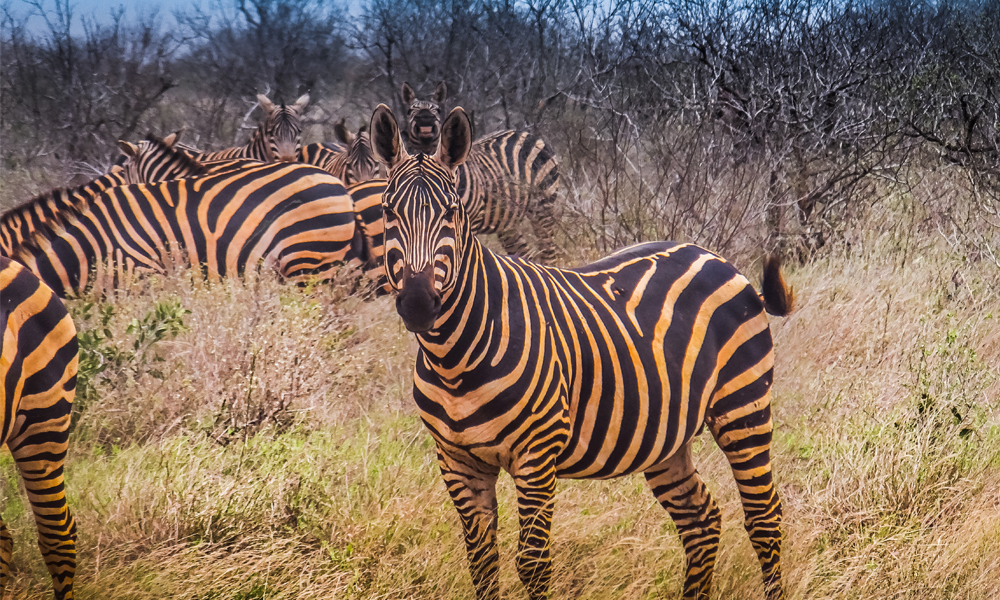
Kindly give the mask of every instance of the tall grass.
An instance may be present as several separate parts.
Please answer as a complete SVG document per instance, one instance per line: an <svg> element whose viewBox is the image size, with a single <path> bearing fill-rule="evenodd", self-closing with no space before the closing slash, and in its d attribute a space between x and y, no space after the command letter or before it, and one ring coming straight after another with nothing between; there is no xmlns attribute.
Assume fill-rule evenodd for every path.
<svg viewBox="0 0 1000 600"><path fill-rule="evenodd" d="M339 284L298 289L268 279L207 283L180 273L147 281L143 288L109 299L84 298L70 302L92 363L81 378L89 391L79 404L67 473L69 496L80 530L79 599L467 598L472 596L460 526L438 476L432 443L409 400L415 344L396 316L391 298L360 301ZM776 476L785 507L784 573L790 598L994 599L1000 596L1000 464L1000 268L979 255L955 246L926 222L927 209L887 203L852 235L809 264L787 267L788 280L797 290L798 310L786 319L773 319L777 358L774 394ZM561 482L556 506L554 598L632 598L679 597L685 559L670 518L656 503L640 475L607 482ZM708 436L697 441L696 462L723 510L724 529L715 585L715 598L762 598L759 569L742 524L742 510L726 459ZM7 453L0 455L4 517L16 537L11 598L47 598L51 592L20 486ZM508 597L525 597L511 561L517 538L514 489L506 476L500 490L502 585Z"/></svg>

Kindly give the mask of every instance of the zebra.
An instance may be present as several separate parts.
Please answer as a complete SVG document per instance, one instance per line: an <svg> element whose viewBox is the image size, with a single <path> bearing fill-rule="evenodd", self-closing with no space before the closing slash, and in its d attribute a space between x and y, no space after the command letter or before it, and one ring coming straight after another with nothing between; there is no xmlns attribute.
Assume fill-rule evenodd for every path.
<svg viewBox="0 0 1000 600"><path fill-rule="evenodd" d="M60 214L71 214L77 207L86 206L95 197L111 187L136 183L152 183L178 178L195 176L225 171L252 165L257 163L248 159L200 163L191 158L185 151L178 150L178 132L170 135L161 140L151 135L137 145L119 140L122 155L109 172L84 185L73 188L54 190L12 209L0 216L0 254L10 257L15 248L31 238L38 228L61 218Z"/></svg>
<svg viewBox="0 0 1000 600"><path fill-rule="evenodd" d="M260 162L250 159L236 159L207 161L194 158L200 154L177 142L180 131L161 139L151 135L137 145L120 140L121 157L116 162L112 172L122 180L123 184L154 183L175 179L200 176L254 166Z"/></svg>
<svg viewBox="0 0 1000 600"><path fill-rule="evenodd" d="M208 168L178 143L181 131L177 131L161 139L151 135L137 145L121 140L117 141L121 153L113 168L112 172L120 175L124 184L147 183L165 181L171 179L200 176L209 172Z"/></svg>
<svg viewBox="0 0 1000 600"><path fill-rule="evenodd" d="M563 270L492 253L472 235L470 218L456 188L454 172L472 151L471 124L462 108L454 108L444 122L437 153L410 156L403 147L395 117L384 103L373 113L370 130L376 157L390 169L383 198L386 272L402 322L418 341L413 394L421 417L435 441L441 474L462 522L472 578L478 599L499 599L496 480L501 469L512 475L517 493L520 530L516 567L531 599L547 598L551 576L550 531L557 478L610 478L641 471L677 526L687 559L684 599L708 598L720 538L721 514L693 463L692 442L706 425L730 461L745 512L745 525L760 562L768 600L781 600L780 543L781 506L772 478L769 450L771 437L770 394L773 372L772 338L766 314L787 315L794 301L780 274L780 259L768 259L762 295L725 259L689 243L653 242L625 248L591 265Z"/></svg>
<svg viewBox="0 0 1000 600"><path fill-rule="evenodd" d="M374 159L365 126L360 129L357 135L352 134L346 129L343 118L334 125L334 131L339 143L317 143L304 146L300 154L300 162L318 166L342 180L348 186L370 180L379 177L379 163Z"/></svg>
<svg viewBox="0 0 1000 600"><path fill-rule="evenodd" d="M91 286L103 290L126 286L142 272L165 272L171 264L200 265L211 279L242 274L263 261L286 280L301 283L317 278L330 279L343 264L353 265L365 262L363 239L355 221L353 202L340 181L316 167L290 163L257 164L253 166L190 179L177 179L154 184L135 184L112 187L59 211L6 254L24 264L60 295L79 293ZM45 205L51 200L44 195L13 211L31 213L33 204ZM0 231L9 217L0 214Z"/></svg>
<svg viewBox="0 0 1000 600"><path fill-rule="evenodd" d="M473 145L468 159L456 171L457 190L476 230L483 233L496 233L505 251L511 255L537 259L547 263L558 258L559 253L552 239L556 228L555 203L559 177L558 164L550 147L539 137L531 133L506 130L480 138ZM530 222L538 248L533 251L523 235L523 224L526 219Z"/></svg>
<svg viewBox="0 0 1000 600"><path fill-rule="evenodd" d="M530 133L505 130L477 139L467 161L458 167L456 174L457 189L475 230L482 233L496 233L503 248L509 254L551 262L560 256L552 239L556 228L555 203L559 179L558 163L553 152L540 137ZM431 155L437 150L442 111L440 105L446 95L446 87L442 81L431 101L419 101L408 84L403 83L402 94L407 107L407 134L409 151ZM532 249L523 235L523 222L528 219L537 242L537 249Z"/></svg>
<svg viewBox="0 0 1000 600"><path fill-rule="evenodd" d="M283 104L276 105L263 95L257 95L258 102L265 113L265 118L254 131L246 146L230 148L220 151L203 153L195 157L202 161L247 158L265 162L297 162L301 148L301 116L309 102L309 94L304 94L291 106Z"/></svg>
<svg viewBox="0 0 1000 600"><path fill-rule="evenodd" d="M113 187L128 184L120 167L110 173L103 175L88 183L74 188L62 188L56 189L13 208L0 215L0 255L10 257L16 248L30 240L38 230L50 227L61 219L63 215L68 214L89 203L92 198Z"/></svg>
<svg viewBox="0 0 1000 600"><path fill-rule="evenodd" d="M434 93L429 101L419 100L413 88L406 82L402 83L401 92L403 102L406 107L407 128L404 132L410 151L431 154L437 150L442 114L441 105L447 95L447 85L442 81L436 88Z"/></svg>
<svg viewBox="0 0 1000 600"><path fill-rule="evenodd" d="M52 579L56 600L73 599L73 582L76 566L76 525L66 501L63 466L67 451L72 404L75 395L78 364L78 344L75 327L65 307L52 291L21 265L5 257L0 257L0 410L0 446L7 444L20 471L36 523L39 549ZM14 539L0 518L0 597L4 596L9 577Z"/></svg>

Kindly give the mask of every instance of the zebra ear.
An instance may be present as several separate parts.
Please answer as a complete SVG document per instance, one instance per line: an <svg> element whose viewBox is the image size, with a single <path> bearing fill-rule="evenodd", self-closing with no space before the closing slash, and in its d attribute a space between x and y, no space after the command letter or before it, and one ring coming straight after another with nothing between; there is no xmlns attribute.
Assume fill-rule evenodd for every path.
<svg viewBox="0 0 1000 600"><path fill-rule="evenodd" d="M123 155L130 157L137 157L139 153L139 148L135 145L129 142L120 139L117 143L119 148Z"/></svg>
<svg viewBox="0 0 1000 600"><path fill-rule="evenodd" d="M469 155L472 145L471 125L468 116L461 107L456 107L449 114L441 126L441 132L438 150L435 159L441 164L452 171L465 162Z"/></svg>
<svg viewBox="0 0 1000 600"><path fill-rule="evenodd" d="M292 107L298 114L301 114L309 104L310 98L309 93L301 95Z"/></svg>
<svg viewBox="0 0 1000 600"><path fill-rule="evenodd" d="M446 84L443 80L437 87L432 98L435 103L440 105L443 102L447 95L447 89Z"/></svg>
<svg viewBox="0 0 1000 600"><path fill-rule="evenodd" d="M370 125L372 150L377 160L386 165L390 170L408 158L410 158L403 147L397 122L391 110L384 104L380 104L376 109L371 119Z"/></svg>
<svg viewBox="0 0 1000 600"><path fill-rule="evenodd" d="M350 144L353 139L346 127L345 119L343 118L334 124L334 135L339 141L345 144Z"/></svg>
<svg viewBox="0 0 1000 600"><path fill-rule="evenodd" d="M414 91L408 83L404 82L402 85L401 91L404 105L408 106L414 101L416 100L416 95Z"/></svg>
<svg viewBox="0 0 1000 600"><path fill-rule="evenodd" d="M261 107L265 112L270 113L275 109L275 105L263 94L258 94L257 97L258 102Z"/></svg>
<svg viewBox="0 0 1000 600"><path fill-rule="evenodd" d="M169 147L173 147L177 141L179 141L182 131L180 130L166 136L162 140L165 145Z"/></svg>

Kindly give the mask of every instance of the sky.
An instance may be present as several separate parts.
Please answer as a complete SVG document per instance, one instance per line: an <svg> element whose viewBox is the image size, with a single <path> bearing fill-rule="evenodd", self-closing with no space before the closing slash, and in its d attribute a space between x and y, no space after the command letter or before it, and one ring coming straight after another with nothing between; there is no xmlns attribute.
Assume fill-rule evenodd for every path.
<svg viewBox="0 0 1000 600"><path fill-rule="evenodd" d="M172 15L176 10L186 11L196 6L209 10L217 0L69 0L73 16L73 33L82 33L82 19L86 19L99 24L111 23L113 11L124 8L124 19L134 18L157 10L163 26L168 27L175 24ZM9 4L14 14L22 18L32 13L33 8L23 0L9 0ZM43 19L33 16L29 21L29 30L36 32L44 31ZM351 13L359 10L363 0L338 0L340 5L346 4ZM51 11L55 10L54 0L40 0L45 7ZM221 0L228 4L231 0Z"/></svg>

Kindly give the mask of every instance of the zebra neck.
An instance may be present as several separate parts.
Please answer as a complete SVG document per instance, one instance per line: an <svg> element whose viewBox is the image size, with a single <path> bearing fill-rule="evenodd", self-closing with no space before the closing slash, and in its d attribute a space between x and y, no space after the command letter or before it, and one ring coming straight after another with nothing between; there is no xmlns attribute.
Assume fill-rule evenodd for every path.
<svg viewBox="0 0 1000 600"><path fill-rule="evenodd" d="M434 370L443 371L453 370L456 362L462 363L472 359L471 351L477 337L474 331L501 317L498 302L503 302L503 294L497 278L489 276L502 267L494 254L482 246L476 238L470 235L454 287L443 294L441 312L433 330L416 336L426 359Z"/></svg>

